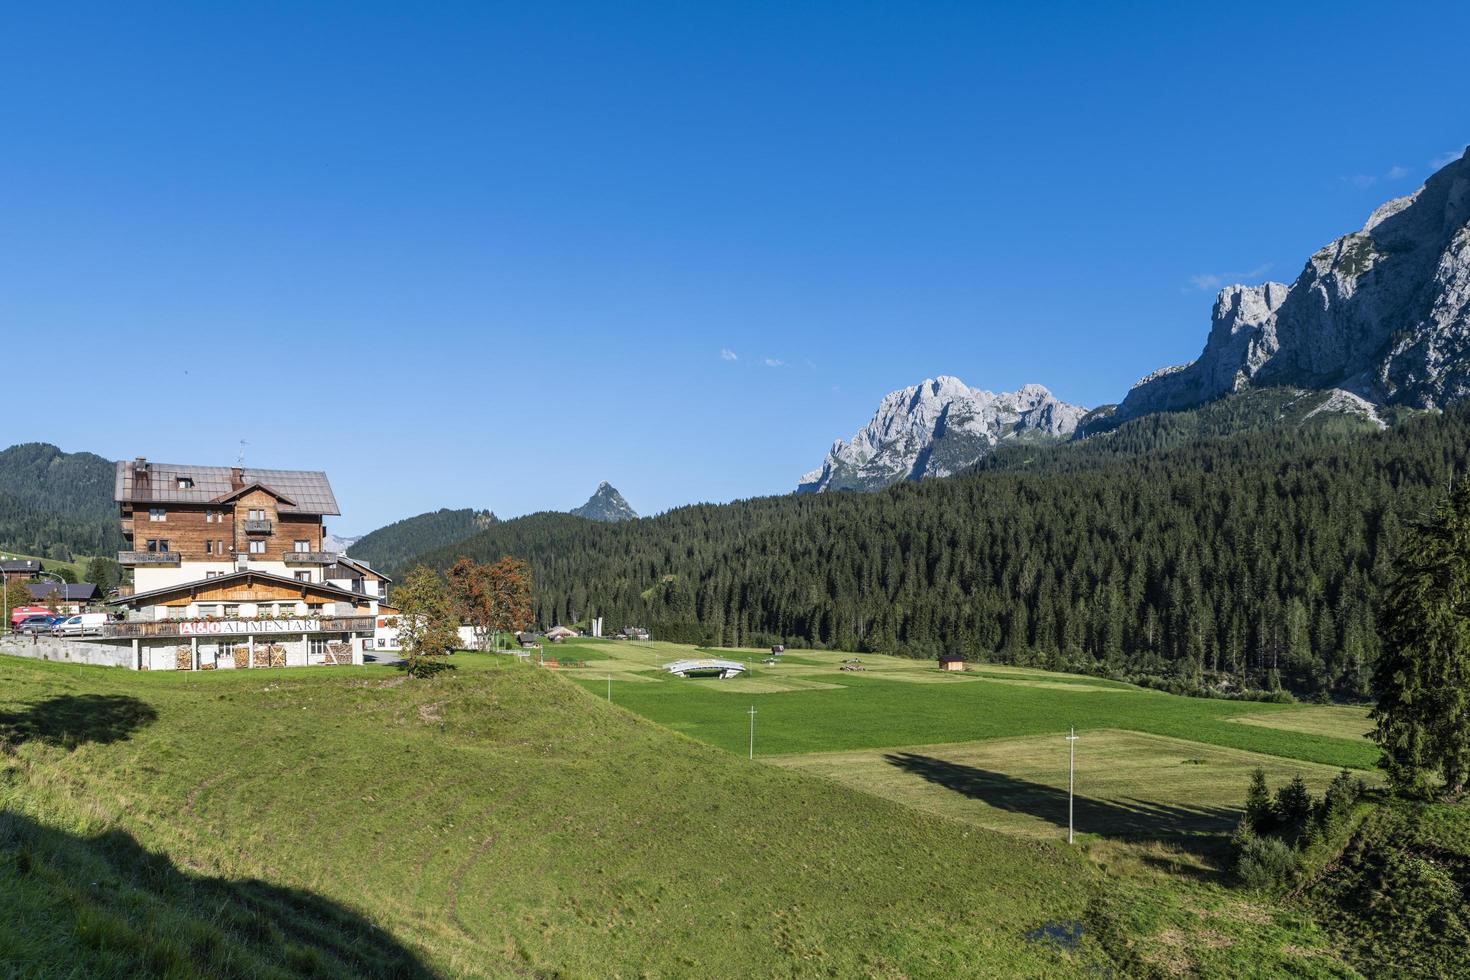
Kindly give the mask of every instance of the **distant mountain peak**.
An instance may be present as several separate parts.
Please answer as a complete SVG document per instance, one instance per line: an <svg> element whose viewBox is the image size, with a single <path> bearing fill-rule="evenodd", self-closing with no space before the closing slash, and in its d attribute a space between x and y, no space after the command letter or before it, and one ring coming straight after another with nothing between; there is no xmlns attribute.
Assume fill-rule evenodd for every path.
<svg viewBox="0 0 1470 980"><path fill-rule="evenodd" d="M572 515L603 522L615 522L635 519L639 516L631 507L619 491L606 481L601 481L594 493L585 504L571 511Z"/></svg>
<svg viewBox="0 0 1470 980"><path fill-rule="evenodd" d="M820 492L830 490L876 490L901 481L950 475L969 468L989 454L999 442L1020 439L1053 439L1071 436L1086 409L1057 400L1046 387L1032 382L1013 392L996 393L970 387L955 376L941 375L885 395L872 419L848 441L835 441L821 466L801 477L797 492Z"/></svg>

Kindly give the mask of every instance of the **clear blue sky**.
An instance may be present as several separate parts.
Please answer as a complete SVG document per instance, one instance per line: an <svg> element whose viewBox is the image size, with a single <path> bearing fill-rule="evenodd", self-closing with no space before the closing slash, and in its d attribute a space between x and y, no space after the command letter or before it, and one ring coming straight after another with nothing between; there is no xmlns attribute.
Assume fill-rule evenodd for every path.
<svg viewBox="0 0 1470 980"><path fill-rule="evenodd" d="M836 437L851 435L887 391L944 372L999 391L1033 380L1087 406L1118 400L1137 376L1199 353L1215 282L1294 277L1310 252L1425 178L1431 161L1470 141L1465 99L1470 10L1465 4L1342 3L1177 5L914 3L356 3L11 4L0 18L0 321L5 363L6 410L0 445L39 439L115 457L227 464L247 438L248 464L327 469L346 513L335 529L352 533L437 506L485 506L505 515L575 506L607 478L644 514L687 502L787 492Z"/></svg>

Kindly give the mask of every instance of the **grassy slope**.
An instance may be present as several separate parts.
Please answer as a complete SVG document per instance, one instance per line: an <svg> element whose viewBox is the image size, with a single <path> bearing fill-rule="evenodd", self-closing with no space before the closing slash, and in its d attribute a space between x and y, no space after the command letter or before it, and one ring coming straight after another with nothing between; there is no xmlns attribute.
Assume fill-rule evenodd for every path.
<svg viewBox="0 0 1470 980"><path fill-rule="evenodd" d="M249 976L293 973L413 975L425 968L458 975L956 975L1065 975L1078 964L1020 938L1031 926L1082 917L1096 878L1084 861L1058 847L970 830L830 783L743 760L666 732L547 673L478 657L460 657L462 669L425 684L372 667L148 675L0 658L0 805L0 953L41 973L120 976L166 972Z"/></svg>
<svg viewBox="0 0 1470 980"><path fill-rule="evenodd" d="M70 562L65 562L39 556L19 553L6 550L0 556L6 559L33 559L41 562L47 572L60 572L63 567L69 568L78 581L84 581L88 565L93 558L89 556L74 556L74 560Z"/></svg>

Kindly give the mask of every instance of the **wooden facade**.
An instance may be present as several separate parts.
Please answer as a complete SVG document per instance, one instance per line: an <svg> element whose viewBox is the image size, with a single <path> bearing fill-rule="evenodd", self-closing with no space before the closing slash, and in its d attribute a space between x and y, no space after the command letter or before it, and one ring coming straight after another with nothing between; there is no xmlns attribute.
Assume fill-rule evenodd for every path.
<svg viewBox="0 0 1470 980"><path fill-rule="evenodd" d="M146 553L169 552L185 562L231 561L236 554L246 555L255 561L287 561L297 551L320 553L325 535L323 515L282 512L278 506L279 496L261 487L238 494L233 500L203 504L172 502L145 507L128 501L121 504L124 535L131 537L135 552ZM258 551L252 551L251 542L257 542Z"/></svg>

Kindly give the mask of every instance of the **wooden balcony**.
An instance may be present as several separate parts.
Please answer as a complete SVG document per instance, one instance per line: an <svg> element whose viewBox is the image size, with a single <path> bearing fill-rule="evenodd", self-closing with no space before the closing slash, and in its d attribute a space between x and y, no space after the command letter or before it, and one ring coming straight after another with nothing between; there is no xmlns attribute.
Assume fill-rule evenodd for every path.
<svg viewBox="0 0 1470 980"><path fill-rule="evenodd" d="M118 553L117 560L122 566L136 566L140 565L161 566L179 566L181 562L181 553L175 552L123 551Z"/></svg>
<svg viewBox="0 0 1470 980"><path fill-rule="evenodd" d="M290 551L284 553L283 562L288 565L328 565L333 563L341 557L340 553L328 552L304 552Z"/></svg>
<svg viewBox="0 0 1470 980"><path fill-rule="evenodd" d="M270 520L258 519L247 519L242 522L244 531L249 534L264 534L269 535L272 531L272 523Z"/></svg>
<svg viewBox="0 0 1470 980"><path fill-rule="evenodd" d="M125 518L121 520L121 531L125 538L132 539L134 532L134 522L132 518Z"/></svg>

